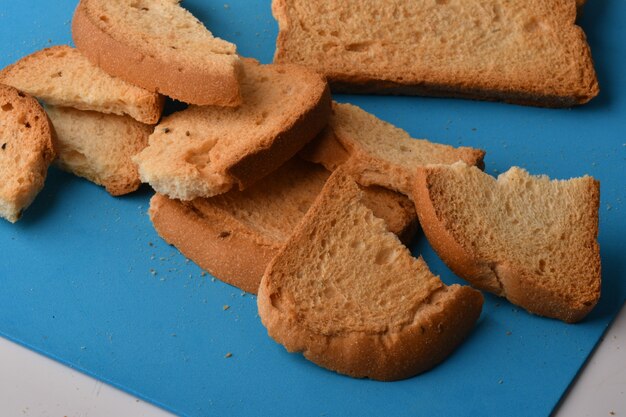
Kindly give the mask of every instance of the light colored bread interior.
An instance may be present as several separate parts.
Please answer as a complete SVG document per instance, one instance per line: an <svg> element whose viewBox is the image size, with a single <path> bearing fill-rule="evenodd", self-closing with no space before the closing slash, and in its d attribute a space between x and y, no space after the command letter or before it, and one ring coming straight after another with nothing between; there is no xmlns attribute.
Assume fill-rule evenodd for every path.
<svg viewBox="0 0 626 417"><path fill-rule="evenodd" d="M310 360L324 367L352 376L388 380L407 378L430 368L445 358L467 334L479 316L483 298L478 291L456 285L447 287L432 274L423 260L413 258L408 250L361 201L361 193L353 180L341 168L331 176L319 197L279 253L268 266L260 285L258 298L259 314L271 337L291 351L300 351Z"/></svg>
<svg viewBox="0 0 626 417"><path fill-rule="evenodd" d="M4 218L13 223L19 219L24 209L28 207L43 187L48 167L55 156L53 129L45 112L34 98L12 87L0 84L0 217Z"/></svg>
<svg viewBox="0 0 626 417"><path fill-rule="evenodd" d="M152 126L142 124L127 116L120 116L60 107L47 106L46 110L51 119L57 134L57 147L58 157L56 164L62 168L97 184L104 186L109 193L115 196L126 194L136 190L141 184L136 166L130 158L147 146L149 136L152 131Z"/></svg>
<svg viewBox="0 0 626 417"><path fill-rule="evenodd" d="M273 0L272 8L279 25L275 63L296 63L308 66L327 76L334 91L353 92L458 96L548 106L568 106L585 103L598 94L598 84L585 34L575 23L578 5L572 0L540 0L518 1L494 0L452 0L378 1L362 0L344 1Z"/></svg>
<svg viewBox="0 0 626 417"><path fill-rule="evenodd" d="M184 102L200 105L236 106L241 104L239 85L242 69L235 45L213 36L199 20L186 10L175 0L81 0L74 15L72 31L75 44L90 60L111 74L154 92L159 92Z"/></svg>
<svg viewBox="0 0 626 417"><path fill-rule="evenodd" d="M23 58L0 72L0 82L10 85L36 97L49 105L71 107L82 110L89 110L120 115L128 115L143 123L156 125L161 115L164 100L162 96L148 91L110 75L91 63L76 49L63 45L41 50Z"/></svg>
<svg viewBox="0 0 626 417"><path fill-rule="evenodd" d="M454 271L477 287L502 296L534 313L571 322L581 320L597 303L600 293L600 260L597 240L598 224L599 183L589 176L563 181L551 180L545 176L531 176L524 169L512 168L495 179L477 169L460 163L450 166L434 166L421 169L415 187L415 200L422 227L434 249Z"/></svg>
<svg viewBox="0 0 626 417"><path fill-rule="evenodd" d="M243 189L272 172L293 156L326 125L330 111L330 94L326 83L316 74L298 66L261 65L255 61L246 60L246 77L241 86L246 104L237 109L217 107L192 107L165 118L156 128L150 139L150 145L135 158L143 181L148 183L158 192L177 199L190 200L199 197L208 197L224 193L235 187Z"/></svg>
<svg viewBox="0 0 626 417"><path fill-rule="evenodd" d="M380 119L356 106L349 104L340 104L335 102L328 126L319 137L307 145L300 155L309 161L321 163L332 171L349 160L360 184L366 185L378 185L395 190L411 197L416 168L429 164L450 164L460 160L472 165L483 166L484 151L467 147L456 148L446 145L434 143L427 140L411 138L407 132Z"/></svg>
<svg viewBox="0 0 626 417"><path fill-rule="evenodd" d="M263 273L270 261L277 253L301 220L320 192L330 173L321 166L304 161L296 157L251 187L243 191L234 190L212 198L201 198L188 202L173 200L158 194L151 200L150 211L151 219L160 236L178 248L184 255L221 280L249 292L256 293ZM374 215L384 220L389 230L405 242L411 241L417 229L417 218L413 204L406 196L378 187L368 187L363 189L364 204L373 210Z"/></svg>

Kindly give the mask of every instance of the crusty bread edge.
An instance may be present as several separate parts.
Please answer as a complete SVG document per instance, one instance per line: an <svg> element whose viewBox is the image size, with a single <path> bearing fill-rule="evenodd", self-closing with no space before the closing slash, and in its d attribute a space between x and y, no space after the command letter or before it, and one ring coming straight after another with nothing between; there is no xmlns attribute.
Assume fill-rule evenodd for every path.
<svg viewBox="0 0 626 417"><path fill-rule="evenodd" d="M199 105L214 105L234 107L242 103L239 80L243 75L243 68L240 61L225 71L217 66L214 71L180 70L176 63L168 62L143 54L101 30L90 18L82 0L76 8L72 24L72 34L75 45L90 61L110 74L153 92L157 92L187 103Z"/></svg>
<svg viewBox="0 0 626 417"><path fill-rule="evenodd" d="M227 169L227 173L238 183L239 189L243 190L274 171L281 165L294 156L326 126L331 113L331 96L329 87L325 80L311 71L310 76L315 77L315 81L323 85L322 90L313 106L301 115L289 126L278 135L269 147L261 148L250 154L245 156ZM303 69L292 66L285 66L291 70L302 71Z"/></svg>
<svg viewBox="0 0 626 417"><path fill-rule="evenodd" d="M538 285L526 277L522 269L510 264L489 264L483 261L469 249L464 247L459 243L445 226L443 220L438 218L436 210L430 198L429 177L429 168L423 167L418 169L414 189L414 201L422 229L432 247L451 270L477 288L505 297L512 303L518 305L535 314L558 319L568 323L574 323L583 319L594 307L600 297L600 288L597 289L597 297L593 300L582 303L572 302L562 298L552 290ZM599 206L599 183L594 180L593 198L595 203L596 211ZM597 260L598 270L600 263L599 250L596 250ZM595 237L598 232L596 223Z"/></svg>
<svg viewBox="0 0 626 417"><path fill-rule="evenodd" d="M41 152L42 164L39 171L33 173L33 179L30 191L14 202L7 202L6 206L10 207L11 212L3 213L2 217L12 223L17 222L21 217L23 212L30 206L44 186L47 175L48 168L56 156L57 137L52 122L43 108L35 98L11 86L0 84L0 86L5 87L8 93L15 95L14 99L19 100L24 99L26 105L39 114L41 117L38 123L41 123L42 133Z"/></svg>
<svg viewBox="0 0 626 417"><path fill-rule="evenodd" d="M283 313L277 308L264 280L261 284L257 300L259 315L270 336L278 342L284 345L289 352L302 352L305 357L318 365L352 377L390 381L406 379L429 370L449 356L470 332L480 315L483 299L480 293L466 286L453 285L449 287L444 287L432 294L430 300L416 312L415 321L396 332L381 334L369 334L362 332L352 332L344 334L327 336L311 331L296 323L297 318Z"/></svg>
<svg viewBox="0 0 626 417"><path fill-rule="evenodd" d="M260 280L267 265L278 251L280 246L269 242L265 242L258 236L253 236L247 229L243 229L223 215L217 212L200 214L189 205L156 193L150 201L150 218L159 235L168 243L173 245L188 258L220 280L250 293L257 293Z"/></svg>

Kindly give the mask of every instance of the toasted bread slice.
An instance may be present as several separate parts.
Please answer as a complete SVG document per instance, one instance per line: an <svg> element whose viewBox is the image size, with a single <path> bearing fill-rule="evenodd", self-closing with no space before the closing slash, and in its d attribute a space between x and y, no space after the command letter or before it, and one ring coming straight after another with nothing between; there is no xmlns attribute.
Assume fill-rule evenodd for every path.
<svg viewBox="0 0 626 417"><path fill-rule="evenodd" d="M560 107L586 103L598 94L599 89L591 55L584 32L575 23L577 15L577 2L570 0L531 0L527 1L481 0L442 0L388 1L354 0L339 2L328 0L273 0L272 8L279 25L275 63L298 63L316 70L327 77L334 92L408 94L447 96L504 101L521 104Z"/></svg>
<svg viewBox="0 0 626 417"><path fill-rule="evenodd" d="M48 117L36 99L12 87L0 84L0 216L13 223L19 219L24 209L29 206L39 192L43 187L48 168L55 156L53 130Z"/></svg>
<svg viewBox="0 0 626 417"><path fill-rule="evenodd" d="M355 377L366 377L382 380L396 380L410 377L429 369L447 357L469 332L480 315L483 299L478 291L457 285L445 286L429 269L423 260L413 258L408 250L362 202L362 195L355 181L341 168L331 176L319 197L279 253L268 266L259 288L258 301L259 315L270 336L292 352L302 352L306 358L326 368Z"/></svg>
<svg viewBox="0 0 626 417"><path fill-rule="evenodd" d="M47 106L46 110L51 119L57 134L57 146L58 158L56 162L61 168L105 187L111 195L117 196L129 193L136 190L141 184L136 166L130 158L147 146L149 136L153 129L151 126L140 123L129 117L59 107Z"/></svg>
<svg viewBox="0 0 626 417"><path fill-rule="evenodd" d="M57 106L71 107L82 110L89 110L120 115L128 115L143 123L157 124L163 109L164 97L135 86L118 78L111 76L90 62L76 49L63 45L41 50L23 58L0 72L0 83L10 85L36 97L50 105Z"/></svg>
<svg viewBox="0 0 626 417"><path fill-rule="evenodd" d="M593 308L599 299L601 282L599 246L597 242L598 224L599 183L591 177L578 178L565 181L551 181L545 176L531 176L523 169L513 168L495 179L477 169L460 163L449 166L433 166L420 169L415 186L415 202L422 227L432 246L451 269L478 288L495 293L533 313L570 322L579 321Z"/></svg>
<svg viewBox="0 0 626 417"><path fill-rule="evenodd" d="M242 85L245 104L236 109L215 107L191 107L164 119L156 128L148 147L135 158L143 181L148 183L158 192L177 199L190 200L199 197L209 197L226 192L237 186L242 190L276 169L293 156L326 125L330 113L331 101L327 84L320 76L300 66L261 65L254 60L246 60L246 77Z"/></svg>
<svg viewBox="0 0 626 417"><path fill-rule="evenodd" d="M235 45L213 36L198 19L180 6L178 0L127 0L119 1L97 0L81 0L74 15L72 33L76 46L91 61L109 73L153 92L158 92L183 102L200 105L238 106L241 102L239 79L242 74L241 62L236 53Z"/></svg>
<svg viewBox="0 0 626 417"><path fill-rule="evenodd" d="M411 197L416 168L428 164L449 164L459 161L463 161L471 165L483 166L484 151L467 147L456 148L419 139L414 139L405 131L379 119L356 106L349 104L340 104L335 102L328 126L321 135L304 148L300 155L310 161L323 164L327 169L332 170L343 164L349 159L359 182L364 185L378 185L395 190Z"/></svg>
<svg viewBox="0 0 626 417"><path fill-rule="evenodd" d="M296 157L255 185L243 191L234 190L228 193L208 199L201 198L186 203L157 194L152 198L150 206L150 217L160 236L175 246L187 257L219 279L248 292L257 293L260 281L268 264L284 244L320 192L330 173L321 166L304 161ZM364 188L364 202L378 218L382 218L389 229L405 242L412 240L418 226L414 206L406 196L378 187Z"/></svg>

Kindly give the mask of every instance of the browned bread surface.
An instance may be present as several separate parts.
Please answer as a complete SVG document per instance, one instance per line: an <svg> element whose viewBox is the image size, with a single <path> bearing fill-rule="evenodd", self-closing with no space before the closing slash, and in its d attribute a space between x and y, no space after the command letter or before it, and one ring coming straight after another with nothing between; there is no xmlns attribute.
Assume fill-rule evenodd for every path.
<svg viewBox="0 0 626 417"><path fill-rule="evenodd" d="M83 111L70 108L47 106L46 110L54 126L57 136L57 148L58 158L56 162L61 168L105 187L111 195L118 196L135 191L141 185L137 168L131 158L147 146L149 137L154 127L137 122L128 116L120 116L89 111Z"/></svg>
<svg viewBox="0 0 626 417"><path fill-rule="evenodd" d="M601 282L599 249L597 241L598 225L599 183L589 176L565 181L551 180L544 176L533 177L521 168L513 168L496 179L475 168L458 163L451 166L431 166L420 169L415 186L415 202L421 225L432 246L451 269L478 288L502 296L533 313L570 322L579 321L593 308L599 299Z"/></svg>
<svg viewBox="0 0 626 417"><path fill-rule="evenodd" d="M236 53L235 45L213 36L198 19L180 6L177 0L81 0L75 12L72 28L73 39L78 49L92 62L111 74L153 92L158 92L187 103L203 105L238 106L241 102L239 83L242 73L241 62Z"/></svg>
<svg viewBox="0 0 626 417"><path fill-rule="evenodd" d="M295 158L245 191L234 190L212 198L201 198L188 202L182 202L157 194L151 199L150 212L151 219L160 236L175 246L188 258L221 280L249 292L256 293L262 276L268 264L286 241L320 192L330 173L320 166ZM364 190L364 201L377 217L382 218L389 229L407 243L417 231L417 218L412 202L402 195L379 187L368 187Z"/></svg>
<svg viewBox="0 0 626 417"><path fill-rule="evenodd" d="M411 138L407 132L382 120L354 105L334 102L329 124L322 134L304 148L300 155L310 161L323 164L328 170L333 170L350 160L351 169L355 173L360 184L367 185L378 185L395 190L408 196L412 196L412 188L417 167L429 164L449 164L459 161L463 161L471 165L483 166L484 151L467 147L455 148L451 146L430 142L426 140Z"/></svg>
<svg viewBox="0 0 626 417"><path fill-rule="evenodd" d="M240 108L206 107L194 106L165 118L156 128L150 139L148 147L135 158L143 181L149 183L157 192L176 199L189 200L199 197L208 197L224 193L233 188L244 189L272 172L292 157L326 125L331 107L330 94L326 82L318 75L300 66L286 65L262 65L252 60L245 60L247 75L242 84L242 91L245 102Z"/></svg>
<svg viewBox="0 0 626 417"><path fill-rule="evenodd" d="M161 116L164 100L159 94L153 93L108 74L93 64L76 49L63 45L38 51L17 61L0 72L0 82L9 85L34 96L50 105L76 108L82 110L88 110L121 115L128 115L143 123L156 124Z"/></svg>
<svg viewBox="0 0 626 417"><path fill-rule="evenodd" d="M572 0L531 0L527 1L481 0L424 0L406 1L348 0L340 2L329 0L272 0L272 11L279 25L275 63L301 63L327 76L334 91L343 92L405 94L460 97L504 101L522 104L559 107L585 103L597 95L599 90L591 55L584 32L575 23L578 5Z"/></svg>
<svg viewBox="0 0 626 417"><path fill-rule="evenodd" d="M355 181L340 168L331 176L319 197L279 253L268 266L259 288L258 301L259 315L270 336L291 352L302 352L306 358L326 368L355 377L366 377L382 380L396 380L410 377L433 367L447 357L469 332L480 315L483 298L478 291L456 285L448 287L432 274L423 260L413 258L408 250L361 201L361 194Z"/></svg>
<svg viewBox="0 0 626 417"><path fill-rule="evenodd" d="M49 120L43 109L34 98L12 87L0 84L0 216L14 223L19 219L24 209L28 207L43 187L48 168L55 156L53 130Z"/></svg>

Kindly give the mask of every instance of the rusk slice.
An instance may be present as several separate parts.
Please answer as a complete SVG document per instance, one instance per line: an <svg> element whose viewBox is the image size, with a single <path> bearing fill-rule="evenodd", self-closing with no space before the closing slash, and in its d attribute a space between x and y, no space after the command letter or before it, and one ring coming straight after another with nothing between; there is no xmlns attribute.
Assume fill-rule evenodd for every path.
<svg viewBox="0 0 626 417"><path fill-rule="evenodd" d="M302 352L306 358L323 367L355 377L366 377L382 380L396 380L410 377L431 368L446 358L470 331L480 314L483 298L479 291L457 285L445 286L429 269L423 260L413 258L408 250L362 202L362 196L355 181L341 168L331 176L319 197L279 253L268 266L259 288L258 301L259 315L270 336L292 352Z"/></svg>
<svg viewBox="0 0 626 417"><path fill-rule="evenodd" d="M236 53L235 45L213 36L198 19L179 5L179 0L81 0L74 15L72 33L77 48L91 61L109 73L153 92L158 92L187 103L202 105L236 106L241 104L239 81L242 72L240 60Z"/></svg>
<svg viewBox="0 0 626 417"><path fill-rule="evenodd" d="M82 110L89 110L120 115L128 115L143 123L156 124L161 116L164 100L162 96L133 85L121 79L111 76L93 64L76 49L64 45L51 47L34 53L20 60L0 72L0 82L14 87L38 98L48 105L70 107Z"/></svg>
<svg viewBox="0 0 626 417"><path fill-rule="evenodd" d="M354 105L333 103L333 109L328 126L320 136L306 146L300 154L305 159L322 164L330 170L334 170L349 159L359 182L364 185L378 185L395 190L411 197L416 168L428 164L451 164L458 161L463 161L471 165L483 166L484 151L467 147L456 148L446 145L434 143L424 140L411 138L407 132L380 119Z"/></svg>
<svg viewBox="0 0 626 417"><path fill-rule="evenodd" d="M137 169L131 158L147 146L152 127L138 122L128 116L120 116L67 108L47 106L46 110L51 119L57 134L57 146L58 158L56 162L61 168L105 187L111 195L118 196L135 191L141 183Z"/></svg>
<svg viewBox="0 0 626 417"><path fill-rule="evenodd" d="M522 104L560 107L586 103L598 94L599 89L591 55L584 32L575 23L579 1L569 0L420 0L406 1L348 0L339 2L332 0L272 0L272 11L279 25L275 63L298 63L316 70L327 77L334 91L344 92L406 94L459 97L503 101Z"/></svg>
<svg viewBox="0 0 626 417"><path fill-rule="evenodd" d="M551 180L544 176L531 176L523 169L513 168L496 179L475 168L459 163L452 166L433 166L420 169L415 187L415 202L421 225L432 246L451 269L478 288L489 291L501 296L533 313L570 322L579 321L593 308L599 299L601 283L599 246L597 242L598 224L599 182L588 176L565 181Z"/></svg>
<svg viewBox="0 0 626 417"><path fill-rule="evenodd" d="M189 200L199 197L209 197L229 191L232 187L245 188L272 172L293 156L326 125L330 111L331 101L327 83L318 75L300 66L262 65L252 60L246 60L246 77L241 85L245 104L236 109L219 107L191 107L164 119L156 128L147 148L135 158L143 181L149 183L157 192L176 199Z"/></svg>
<svg viewBox="0 0 626 417"><path fill-rule="evenodd" d="M48 168L55 156L53 140L53 129L45 112L35 99L12 87L0 84L0 216L13 223L19 219L24 209L29 206L39 192L43 187Z"/></svg>
<svg viewBox="0 0 626 417"><path fill-rule="evenodd" d="M253 186L243 191L234 190L212 198L201 198L188 202L173 200L158 194L152 198L150 206L150 217L160 236L175 246L187 257L219 279L248 292L257 293L260 281L267 266L289 237L320 192L330 173L321 166L304 161L296 157ZM388 228L405 242L410 241L416 232L418 224L414 206L406 196L378 187L364 188L364 203L373 211L374 215L384 220Z"/></svg>

